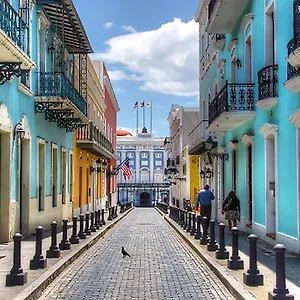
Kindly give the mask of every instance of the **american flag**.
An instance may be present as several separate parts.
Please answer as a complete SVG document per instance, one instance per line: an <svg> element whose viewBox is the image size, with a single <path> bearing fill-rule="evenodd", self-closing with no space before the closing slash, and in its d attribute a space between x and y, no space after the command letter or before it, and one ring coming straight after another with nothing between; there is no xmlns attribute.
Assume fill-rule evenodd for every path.
<svg viewBox="0 0 300 300"><path fill-rule="evenodd" d="M138 108L138 102L135 102L134 107L134 109Z"/></svg>
<svg viewBox="0 0 300 300"><path fill-rule="evenodd" d="M124 178L126 180L131 178L132 176L132 172L129 165L129 158L127 157L124 161L120 167L122 169Z"/></svg>

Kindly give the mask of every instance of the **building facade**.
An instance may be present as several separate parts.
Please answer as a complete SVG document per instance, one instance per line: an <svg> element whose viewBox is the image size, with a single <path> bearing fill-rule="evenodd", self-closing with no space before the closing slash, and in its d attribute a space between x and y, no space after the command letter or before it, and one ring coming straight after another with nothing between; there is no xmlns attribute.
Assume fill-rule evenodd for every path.
<svg viewBox="0 0 300 300"><path fill-rule="evenodd" d="M49 4L44 1L23 1L2 1L0 5L2 13L0 40L1 54L0 58L1 72L0 94L1 166L0 195L1 199L0 218L1 222L0 237L1 242L9 241L16 231L26 235L34 232L37 225L41 225L46 229L50 227L51 221L72 216L72 204L71 200L73 147L73 131L87 123L86 92L86 67L87 55L93 51L72 1L68 6L63 5L63 1L56 1L55 5ZM80 61L81 67L78 75L81 83L76 89L75 82L75 62L76 58Z"/></svg>
<svg viewBox="0 0 300 300"><path fill-rule="evenodd" d="M241 201L241 222L239 226L242 230L254 233L271 243L283 243L291 250L299 252L300 246L299 140L299 76L297 56L299 49L299 1L295 0L280 1L276 0L260 1L239 0L239 7L231 1L200 1L195 19L199 22L200 68L200 113L208 124L204 135L213 137L210 141L204 139L197 145L202 157L211 157L214 172L213 180L218 199L217 216L221 221L220 206L225 196L231 189L236 192ZM280 23L281 19L288 20ZM213 134L217 137L215 141Z"/></svg>
<svg viewBox="0 0 300 300"><path fill-rule="evenodd" d="M184 204L184 200L191 200L191 203L195 205L196 198L199 190L198 157L197 155L190 156L188 153L188 136L191 131L199 121L199 108L192 108L184 107L174 104L173 104L170 110L168 118L170 133L170 137L166 138L164 142L165 149L169 154L170 156L167 162L166 172L171 184L172 205L176 205L178 207L183 208Z"/></svg>
<svg viewBox="0 0 300 300"><path fill-rule="evenodd" d="M165 179L164 169L165 169L168 158L164 150L164 139L155 137L150 133L144 132L134 136L130 133L124 130L117 130L117 164L119 164L128 157L131 170L133 175L129 180L125 180L121 171L118 173L118 200L120 203L133 202L135 206L153 206L157 200L158 201L169 199L169 184Z"/></svg>

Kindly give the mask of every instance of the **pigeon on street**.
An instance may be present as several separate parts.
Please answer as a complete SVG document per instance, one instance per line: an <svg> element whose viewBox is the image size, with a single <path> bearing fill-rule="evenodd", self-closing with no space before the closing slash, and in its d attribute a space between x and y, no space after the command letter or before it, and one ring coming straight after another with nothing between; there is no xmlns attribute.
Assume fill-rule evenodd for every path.
<svg viewBox="0 0 300 300"><path fill-rule="evenodd" d="M131 257L129 253L125 250L123 246L122 247L121 253L123 254L123 258L127 256Z"/></svg>

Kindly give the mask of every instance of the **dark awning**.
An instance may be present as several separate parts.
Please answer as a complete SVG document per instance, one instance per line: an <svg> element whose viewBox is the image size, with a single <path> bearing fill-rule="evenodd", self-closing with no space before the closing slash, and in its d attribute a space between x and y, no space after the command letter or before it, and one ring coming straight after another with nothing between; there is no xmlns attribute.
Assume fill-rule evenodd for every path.
<svg viewBox="0 0 300 300"><path fill-rule="evenodd" d="M44 11L50 20L53 25L57 28L59 34L67 49L69 53L91 53L93 52L92 48L80 19L74 5L72 0L37 0L37 3L42 5Z"/></svg>

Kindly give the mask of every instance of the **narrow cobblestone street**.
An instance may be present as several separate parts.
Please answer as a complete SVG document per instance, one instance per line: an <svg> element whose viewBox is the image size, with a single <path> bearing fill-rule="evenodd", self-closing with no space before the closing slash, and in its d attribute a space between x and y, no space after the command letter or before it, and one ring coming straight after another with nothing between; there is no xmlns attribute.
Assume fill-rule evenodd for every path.
<svg viewBox="0 0 300 300"><path fill-rule="evenodd" d="M45 291L40 299L116 299L120 300L139 299L179 299L234 299L219 280L210 270L184 243L153 208L145 208L134 210L97 244L85 253L53 282ZM123 258L120 251L123 245L133 258Z"/></svg>

